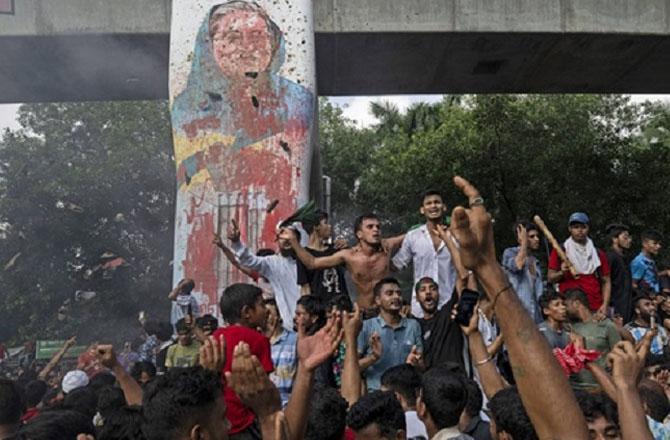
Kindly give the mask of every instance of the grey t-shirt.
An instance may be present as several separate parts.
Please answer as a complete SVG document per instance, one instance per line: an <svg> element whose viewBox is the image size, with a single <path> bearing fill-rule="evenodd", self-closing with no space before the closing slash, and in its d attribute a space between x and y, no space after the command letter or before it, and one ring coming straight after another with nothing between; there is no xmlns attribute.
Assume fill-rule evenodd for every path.
<svg viewBox="0 0 670 440"><path fill-rule="evenodd" d="M559 348L563 349L569 342L569 336L567 331L564 330L556 332L550 325L548 321L544 321L538 325L538 329L548 341L551 348Z"/></svg>

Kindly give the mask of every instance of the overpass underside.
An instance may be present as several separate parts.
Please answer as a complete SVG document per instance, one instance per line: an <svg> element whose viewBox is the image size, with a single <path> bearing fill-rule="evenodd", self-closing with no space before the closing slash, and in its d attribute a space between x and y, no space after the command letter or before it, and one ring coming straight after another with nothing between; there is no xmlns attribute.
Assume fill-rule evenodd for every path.
<svg viewBox="0 0 670 440"><path fill-rule="evenodd" d="M447 93L574 93L670 93L670 0L314 0L318 92L322 95L351 95ZM23 0L11 3L11 11L0 11L0 102L167 99L171 0Z"/></svg>
<svg viewBox="0 0 670 440"><path fill-rule="evenodd" d="M670 93L670 37L662 35L523 33L399 33L378 32L374 33L316 33L318 92L322 95L342 95L474 93L573 93ZM0 37L0 102L23 102L167 99L169 38L167 34L89 34L83 35L31 36Z"/></svg>

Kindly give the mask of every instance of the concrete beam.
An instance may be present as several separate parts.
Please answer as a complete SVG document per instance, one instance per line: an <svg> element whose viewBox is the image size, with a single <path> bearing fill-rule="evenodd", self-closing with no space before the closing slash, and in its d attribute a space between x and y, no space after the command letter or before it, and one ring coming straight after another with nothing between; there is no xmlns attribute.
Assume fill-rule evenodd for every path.
<svg viewBox="0 0 670 440"><path fill-rule="evenodd" d="M670 0L450 0L315 0L318 92L323 95L343 95L419 93L572 92L670 93ZM0 102L93 100L167 99L170 0L24 0L16 2L15 15L0 15Z"/></svg>

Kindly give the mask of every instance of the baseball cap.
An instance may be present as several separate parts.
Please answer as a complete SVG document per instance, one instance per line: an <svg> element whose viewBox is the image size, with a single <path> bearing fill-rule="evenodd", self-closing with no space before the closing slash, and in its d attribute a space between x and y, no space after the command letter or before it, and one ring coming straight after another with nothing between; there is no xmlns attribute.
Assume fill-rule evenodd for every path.
<svg viewBox="0 0 670 440"><path fill-rule="evenodd" d="M84 371L80 370L72 370L67 373L64 377L62 381L62 389L64 393L68 393L75 389L87 386L89 383L89 379L87 375Z"/></svg>
<svg viewBox="0 0 670 440"><path fill-rule="evenodd" d="M589 219L588 215L582 212L575 212L570 215L569 220L569 225L573 224L574 223L589 224L590 219Z"/></svg>

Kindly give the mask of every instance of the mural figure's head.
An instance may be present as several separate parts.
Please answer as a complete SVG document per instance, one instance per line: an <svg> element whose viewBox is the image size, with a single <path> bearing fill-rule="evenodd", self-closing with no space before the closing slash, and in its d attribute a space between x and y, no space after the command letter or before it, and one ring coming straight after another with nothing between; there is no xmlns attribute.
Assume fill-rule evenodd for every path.
<svg viewBox="0 0 670 440"><path fill-rule="evenodd" d="M261 72L269 71L274 55L280 49L281 32L277 26L257 3L234 0L227 3L213 7L210 14L208 28L209 38L216 63L223 74L230 78L240 78L245 76L254 78Z"/></svg>

